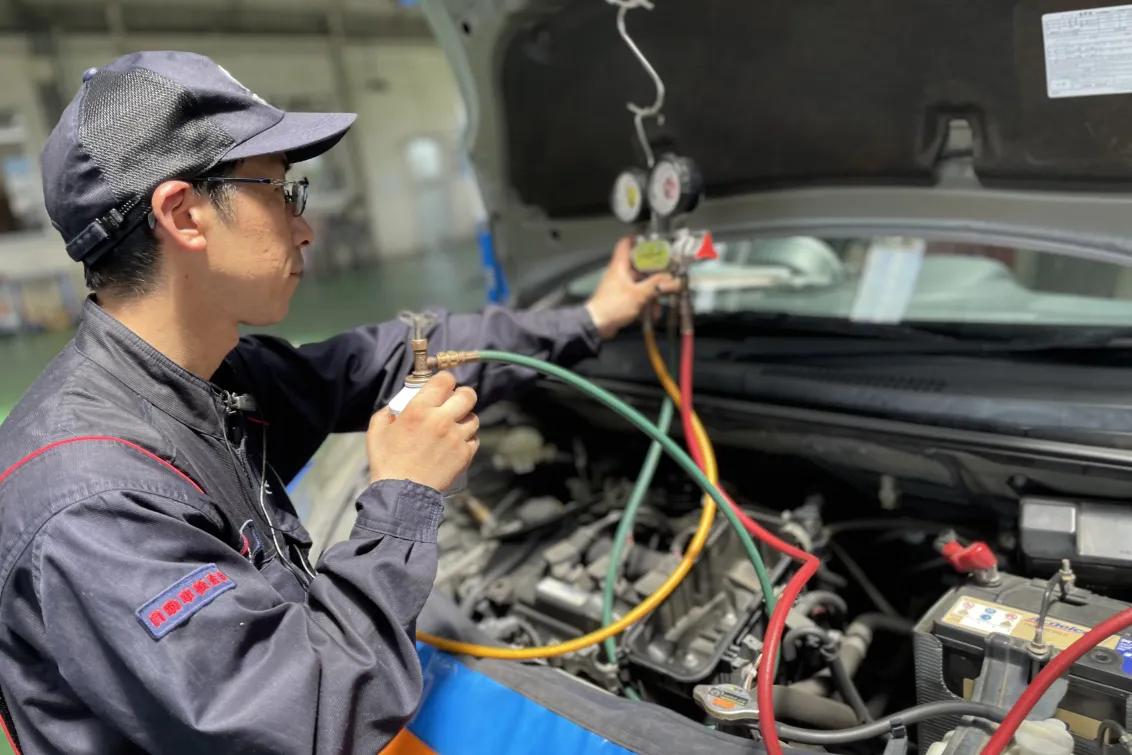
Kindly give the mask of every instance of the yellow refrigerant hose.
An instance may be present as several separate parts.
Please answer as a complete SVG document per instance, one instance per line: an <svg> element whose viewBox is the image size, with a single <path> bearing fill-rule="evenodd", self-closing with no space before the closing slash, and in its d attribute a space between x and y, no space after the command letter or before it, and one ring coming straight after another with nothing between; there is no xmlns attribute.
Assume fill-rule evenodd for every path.
<svg viewBox="0 0 1132 755"><path fill-rule="evenodd" d="M479 645L457 641L421 632L417 633L417 640L446 652L482 658L513 660L528 660L555 657L585 649L623 632L655 609L678 587L689 572L705 545L717 512L717 506L711 495L705 495L702 514L696 532L676 568L659 588L616 622L586 635L560 644L542 647L518 648ZM645 328L647 346L654 369L659 364L662 371L656 371L663 383L666 377L665 389L671 395L675 392L674 402L679 406L679 392L664 366L651 328ZM718 471L712 447L701 438L704 460L703 474L714 485L718 485ZM696 426L701 434L704 430L696 418Z"/></svg>
<svg viewBox="0 0 1132 755"><path fill-rule="evenodd" d="M672 377L659 351L654 333L651 328L646 328L643 335L649 360L660 383L678 411L682 407L682 402L680 389ZM705 473L714 484L718 487L718 474L717 463L713 447L705 429L697 414L693 411L692 416L693 429L704 458ZM705 501L711 498L705 495Z"/></svg>

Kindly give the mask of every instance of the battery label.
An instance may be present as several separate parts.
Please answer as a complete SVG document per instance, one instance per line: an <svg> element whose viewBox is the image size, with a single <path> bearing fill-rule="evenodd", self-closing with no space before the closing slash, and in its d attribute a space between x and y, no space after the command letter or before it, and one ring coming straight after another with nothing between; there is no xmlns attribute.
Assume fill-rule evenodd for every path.
<svg viewBox="0 0 1132 755"><path fill-rule="evenodd" d="M1005 634L1028 641L1033 639L1038 623L1038 614L961 596L941 621L946 624L974 631L984 635L995 633ZM1046 618L1044 635L1046 643L1062 651L1093 628L1053 618ZM1105 640L1098 646L1116 650L1119 642L1127 643L1128 652L1132 656L1132 641L1114 636Z"/></svg>
<svg viewBox="0 0 1132 755"><path fill-rule="evenodd" d="M976 601L963 599L959 604L956 615L960 618L960 624L965 627L986 634L993 633L1012 634L1023 618L1019 613L1002 609L986 604L982 604Z"/></svg>
<svg viewBox="0 0 1132 755"><path fill-rule="evenodd" d="M1122 671L1123 673L1132 675L1132 639L1128 638L1121 638L1116 645L1115 650L1122 658Z"/></svg>

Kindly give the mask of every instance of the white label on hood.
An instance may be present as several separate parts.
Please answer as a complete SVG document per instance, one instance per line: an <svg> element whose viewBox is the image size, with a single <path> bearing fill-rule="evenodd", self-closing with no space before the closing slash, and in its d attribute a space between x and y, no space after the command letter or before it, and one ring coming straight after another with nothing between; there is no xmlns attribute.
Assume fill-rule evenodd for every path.
<svg viewBox="0 0 1132 755"><path fill-rule="evenodd" d="M1047 14L1042 17L1048 95L1051 99L1132 93L1132 5Z"/></svg>

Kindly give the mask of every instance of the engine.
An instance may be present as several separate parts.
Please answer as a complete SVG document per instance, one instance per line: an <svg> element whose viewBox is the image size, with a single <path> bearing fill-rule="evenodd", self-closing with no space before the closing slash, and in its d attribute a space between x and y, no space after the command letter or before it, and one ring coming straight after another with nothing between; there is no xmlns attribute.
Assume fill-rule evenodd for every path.
<svg viewBox="0 0 1132 755"><path fill-rule="evenodd" d="M992 509L950 507L938 523L939 499L904 494L889 475L879 474L875 487L783 457L723 451L720 468L743 472L721 484L747 514L787 541L821 558L823 566L790 611L774 690L777 719L803 731L842 732L916 704L984 703L998 706L1017 698L1044 659L1128 604L1080 584L1067 559L1050 575L1047 562L1029 563L1014 533ZM558 421L540 411L538 419L505 404L483 416L482 444L465 493L449 498L439 536L437 589L452 599L481 635L494 643L519 647L556 645L592 632L626 614L669 580L701 519L701 491L674 465L661 464L617 560L608 617L604 592L618 529L645 451L640 439L604 430L600 424ZM768 619L759 579L738 537L723 517L717 517L701 555L670 596L611 642L599 643L545 661L612 694L638 696L733 735L758 738L753 689ZM1058 752L1099 753L1117 746L1132 713L1132 637L1112 639L1096 649L1043 699L1039 721L1025 730ZM979 752L989 734L959 713L934 716L904 735L903 747L945 755ZM761 554L777 593L795 570L792 562L765 548ZM786 742L846 752L837 742L782 737Z"/></svg>
<svg viewBox="0 0 1132 755"><path fill-rule="evenodd" d="M522 646L556 645L603 627L603 588L614 548L614 534L634 484L637 454L613 455L590 438L547 439L536 426L511 418L481 431L482 450L471 473L468 493L450 499L438 539L440 558L436 587L452 598L485 635L500 643ZM603 643L549 660L569 672L618 695L628 686L652 700L693 717L705 717L693 693L698 686L725 683L750 688L761 656L766 616L761 586L737 536L725 520L718 516L699 559L669 598L617 639L615 659ZM856 719L847 705L826 705L834 684L823 660L832 650L821 632L835 627L847 671L856 675L877 632L911 637L912 622L872 612L850 617L846 599L838 594L845 581L832 572L823 575L797 605L785 660L795 672L797 685L782 685L779 707L795 720L820 726L852 726ZM662 466L637 516L631 539L623 551L613 588L612 619L617 619L657 590L672 575L700 519L700 492L678 469ZM828 506L820 493L803 496L795 508L779 510L754 505L733 489L746 514L766 524L787 541L828 558L829 544L822 511ZM791 563L770 550L761 552L776 591L784 587Z"/></svg>
<svg viewBox="0 0 1132 755"><path fill-rule="evenodd" d="M594 481L579 477L569 480L570 501L546 491L513 490L491 509L473 493L453 501L437 541L441 554L437 586L455 599L488 636L505 643L544 645L557 644L603 627L603 586L613 553L613 536L634 481L614 474ZM703 682L748 677L761 650L762 594L755 572L731 528L722 519L714 525L701 558L665 601L618 640L623 663L611 663L602 644L559 658L564 669L616 693L624 687L618 666L628 666L629 676L651 687L653 696L690 700L692 687ZM614 589L612 619L617 619L660 588L673 572L700 519L696 492L683 484L653 490L638 513L632 537L623 553ZM814 501L792 514L790 532L807 543L820 533L820 504ZM538 432L528 427L508 431L500 439L503 448L520 442L542 443ZM513 475L518 457L496 454L494 463ZM787 563L781 562L770 570L781 586ZM546 458L559 455L546 448Z"/></svg>

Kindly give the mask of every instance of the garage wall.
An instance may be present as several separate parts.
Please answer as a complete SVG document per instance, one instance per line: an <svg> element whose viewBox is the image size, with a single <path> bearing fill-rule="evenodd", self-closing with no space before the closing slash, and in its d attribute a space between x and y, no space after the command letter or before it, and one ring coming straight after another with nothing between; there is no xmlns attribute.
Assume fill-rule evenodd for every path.
<svg viewBox="0 0 1132 755"><path fill-rule="evenodd" d="M370 216L377 219L379 246L391 254L402 254L412 249L432 247L446 239L471 237L478 215L478 194L470 171L464 171L460 161L460 144L463 114L459 91L442 52L437 47L405 45L349 49L349 70L363 72L371 85L360 88L355 104L361 122L369 125L359 131L367 174L375 178L369 206ZM435 179L411 160L415 139L427 140L437 153L441 178Z"/></svg>
<svg viewBox="0 0 1132 755"><path fill-rule="evenodd" d="M49 79L50 71L38 66L30 53L28 43L22 39L0 37L0 69L4 76L4 82L0 89L0 114L17 113L20 118L25 147L31 154L28 163L31 174L27 180L34 187L40 184L37 159L38 151L48 130L41 113L37 91L37 82ZM0 235L0 276L19 277L46 267L57 269L62 266L49 261L54 249L44 242L48 227L44 211L42 220L45 230ZM10 138L21 140L19 134L9 133Z"/></svg>
<svg viewBox="0 0 1132 755"><path fill-rule="evenodd" d="M330 172L339 179L338 191L315 179L309 212L316 229L329 227L331 213L342 211L353 197L370 215L369 253L384 256L406 255L444 240L472 238L478 216L478 195L472 177L461 170L459 152L462 105L456 84L440 49L428 43L397 42L347 46L343 53L345 89L336 78L328 41L320 38L203 36L131 36L119 41L106 37L69 36L59 40L58 64L64 83L62 95L68 101L81 84L82 73L89 67L105 64L124 50L153 49L188 49L213 57L246 86L277 105L341 108L346 100L360 115L351 135L354 153L345 141L328 156ZM0 108L16 107L29 118L30 152L35 158L50 127L44 123L34 81L47 80L51 72L36 64L23 40L0 38L0 70L5 71L5 84L0 90ZM28 237L0 236L0 276L18 277L33 271L69 267L59 239L52 230ZM441 175L425 182L415 180L407 157L411 141L421 137L433 140L444 157ZM328 219L319 226L320 212Z"/></svg>
<svg viewBox="0 0 1132 755"><path fill-rule="evenodd" d="M29 51L28 43L22 39L0 37L0 68L4 73L4 81L0 89L0 108L16 107L22 111L37 139L46 133L39 110L35 87L36 82L50 73L35 65Z"/></svg>

